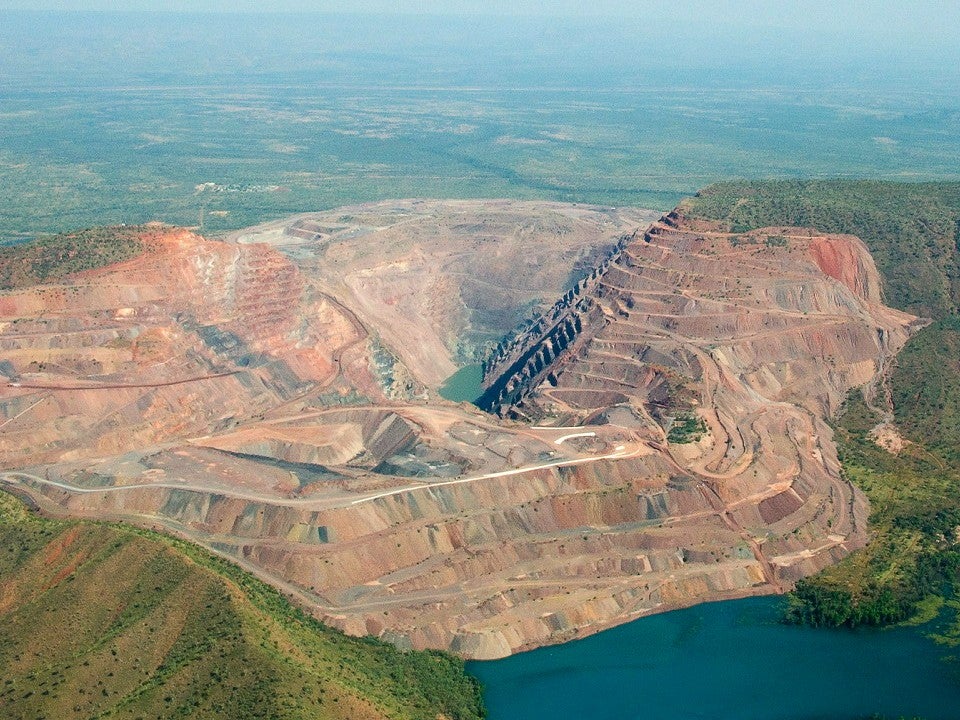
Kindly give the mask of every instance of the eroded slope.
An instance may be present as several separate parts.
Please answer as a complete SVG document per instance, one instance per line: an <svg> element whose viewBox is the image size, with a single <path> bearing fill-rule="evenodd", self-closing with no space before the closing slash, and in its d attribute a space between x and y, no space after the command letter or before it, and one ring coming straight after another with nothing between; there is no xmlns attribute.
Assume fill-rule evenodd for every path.
<svg viewBox="0 0 960 720"><path fill-rule="evenodd" d="M2 368L9 381L4 392L4 423L0 443L0 462L11 468L25 463L107 455L229 427L263 413L307 391L330 386L338 376L343 353L366 338L355 318L329 298L308 288L297 268L280 254L264 246L239 246L207 241L188 232L153 227L139 238L146 251L125 262L75 275L62 282L32 286L0 295Z"/></svg>
<svg viewBox="0 0 960 720"><path fill-rule="evenodd" d="M353 310L396 353L418 381L436 389L461 364L477 361L488 345L494 343L537 308L547 304L587 273L622 236L657 219L656 214L646 210L616 209L543 202L406 200L343 208L239 231L230 237L239 242L265 242L289 255L304 271Z"/></svg>

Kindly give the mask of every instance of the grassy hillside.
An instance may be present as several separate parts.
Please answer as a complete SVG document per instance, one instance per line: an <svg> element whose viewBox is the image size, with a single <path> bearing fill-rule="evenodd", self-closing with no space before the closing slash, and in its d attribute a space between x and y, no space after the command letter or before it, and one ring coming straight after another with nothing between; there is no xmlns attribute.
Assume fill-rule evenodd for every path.
<svg viewBox="0 0 960 720"><path fill-rule="evenodd" d="M871 502L871 541L867 547L814 577L800 582L792 596L787 615L789 620L819 626L881 625L913 618L919 620L932 617L946 603L955 613L960 607L960 425L960 371L957 360L960 349L960 318L952 316L932 324L914 336L900 353L890 377L897 426L908 443L898 455L893 455L875 444L870 433L881 420L855 390L836 422L838 448L845 475L866 492ZM955 622L949 638L940 638L953 644L960 641L960 622Z"/></svg>
<svg viewBox="0 0 960 720"><path fill-rule="evenodd" d="M915 442L922 443L944 459L951 467L960 468L960 316L951 316L935 323L914 337L897 357L897 364L892 386L896 423L906 436Z"/></svg>
<svg viewBox="0 0 960 720"><path fill-rule="evenodd" d="M141 227L103 227L56 235L25 243L0 248L0 290L8 290L61 279L69 274L100 267L134 257L141 251L142 247L138 237Z"/></svg>
<svg viewBox="0 0 960 720"><path fill-rule="evenodd" d="M848 401L837 423L837 441L845 474L868 495L871 502L871 539L868 546L815 576L799 582L786 612L790 621L819 626L880 625L903 621L931 608L938 608L950 593L950 585L960 579L960 468L945 461L940 455L919 444L910 445L896 457L874 443L869 432L880 420L856 392ZM904 388L917 388L918 381L907 383L900 370L893 378Z"/></svg>
<svg viewBox="0 0 960 720"><path fill-rule="evenodd" d="M160 535L102 523L48 521L29 514L18 500L0 491L0 716L6 719L127 718L225 718L356 718L467 719L483 717L478 685L464 673L462 661L442 653L405 653L376 640L348 638L296 610L275 591L241 570L189 544Z"/></svg>
<svg viewBox="0 0 960 720"><path fill-rule="evenodd" d="M720 221L734 232L742 232L761 227L779 225L813 227L825 232L856 234L868 245L885 280L886 301L893 306L922 316L938 318L957 312L960 303L960 183L895 183L871 181L744 181L711 185L682 204L689 216Z"/></svg>

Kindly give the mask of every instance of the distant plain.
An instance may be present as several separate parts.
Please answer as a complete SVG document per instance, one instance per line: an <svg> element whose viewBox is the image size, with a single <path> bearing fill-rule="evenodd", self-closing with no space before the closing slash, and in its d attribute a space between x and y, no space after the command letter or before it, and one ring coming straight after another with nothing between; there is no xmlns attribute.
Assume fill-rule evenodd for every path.
<svg viewBox="0 0 960 720"><path fill-rule="evenodd" d="M510 197L666 209L712 181L744 177L960 179L960 98L939 86L935 67L908 81L878 59L874 75L846 75L815 55L767 68L761 38L753 54L710 63L710 54L697 54L698 37L681 38L653 27L516 23L446 18L438 29L424 20L325 16L182 16L162 14L51 14L6 12L0 25L0 242L100 224L158 221L193 226L212 234L299 212L399 197Z"/></svg>

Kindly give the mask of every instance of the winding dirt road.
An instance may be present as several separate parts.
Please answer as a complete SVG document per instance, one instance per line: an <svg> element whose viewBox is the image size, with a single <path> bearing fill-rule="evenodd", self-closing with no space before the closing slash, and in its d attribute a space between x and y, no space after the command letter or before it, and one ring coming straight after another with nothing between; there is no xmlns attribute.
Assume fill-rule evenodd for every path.
<svg viewBox="0 0 960 720"><path fill-rule="evenodd" d="M92 488L79 486L52 480L29 473L14 471L0 473L0 482L30 490L32 484L51 487L77 494L104 494L136 490L167 489L196 492L288 507L303 507L316 510L324 510L355 506L393 496L441 487L475 482L489 479L513 476L554 468L573 466L607 460L617 460L638 456L654 450L642 442L637 442L633 449L623 447L610 454L561 460L513 469L461 478L411 485L349 499L285 498L275 495L224 490L220 488L183 482L138 483L134 484Z"/></svg>

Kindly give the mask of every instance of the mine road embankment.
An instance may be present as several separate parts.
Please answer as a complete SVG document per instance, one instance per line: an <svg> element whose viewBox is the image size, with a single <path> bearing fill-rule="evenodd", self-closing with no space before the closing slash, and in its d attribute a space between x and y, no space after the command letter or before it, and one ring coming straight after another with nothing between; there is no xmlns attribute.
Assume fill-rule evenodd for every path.
<svg viewBox="0 0 960 720"><path fill-rule="evenodd" d="M561 460L508 470L462 478L410 485L352 499L338 498L286 498L273 495L239 492L216 487L191 484L184 482L141 483L103 487L83 487L52 480L24 472L0 472L0 482L19 487L29 488L31 483L55 488L73 493L86 494L124 492L137 490L166 489L211 494L287 507L310 507L316 509L333 509L354 506L384 498L439 487L456 485L497 478L512 476L554 468L580 465L600 461L625 459L643 454L645 450L650 451L646 445L639 443L629 450L622 446L615 452L603 455Z"/></svg>
<svg viewBox="0 0 960 720"><path fill-rule="evenodd" d="M223 372L182 379L153 383L78 384L74 385L45 384L35 383L8 382L7 387L27 389L33 389L57 391L74 391L97 390L155 388L173 386L232 376L238 374L239 370Z"/></svg>

